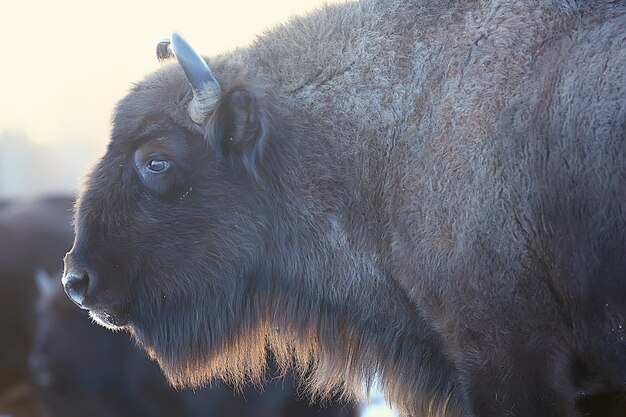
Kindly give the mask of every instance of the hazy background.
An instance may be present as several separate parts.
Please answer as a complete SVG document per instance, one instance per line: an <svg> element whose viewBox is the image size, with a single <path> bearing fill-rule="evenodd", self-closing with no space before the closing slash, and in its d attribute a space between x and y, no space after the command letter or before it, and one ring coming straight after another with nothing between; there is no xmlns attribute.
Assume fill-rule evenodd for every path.
<svg viewBox="0 0 626 417"><path fill-rule="evenodd" d="M327 2L323 0L272 0L186 1L124 0L96 1L63 0L47 1L0 0L0 197L46 192L75 190L87 165L103 154L107 142L112 109L133 83L158 67L155 52L156 43L175 30L180 32L204 55L211 55L248 44L259 34L294 15L303 14Z"/></svg>

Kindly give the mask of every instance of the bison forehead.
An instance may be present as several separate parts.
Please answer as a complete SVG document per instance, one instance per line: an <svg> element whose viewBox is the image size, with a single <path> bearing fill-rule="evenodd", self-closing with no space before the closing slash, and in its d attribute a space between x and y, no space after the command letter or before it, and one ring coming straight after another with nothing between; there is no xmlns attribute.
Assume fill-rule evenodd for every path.
<svg viewBox="0 0 626 417"><path fill-rule="evenodd" d="M202 133L202 129L190 119L187 110L187 106L192 97L192 93L181 67L173 61L149 75L142 81L136 84L126 97L117 104L114 114L112 136L113 140L132 137L153 123L160 121L168 120L198 134Z"/></svg>

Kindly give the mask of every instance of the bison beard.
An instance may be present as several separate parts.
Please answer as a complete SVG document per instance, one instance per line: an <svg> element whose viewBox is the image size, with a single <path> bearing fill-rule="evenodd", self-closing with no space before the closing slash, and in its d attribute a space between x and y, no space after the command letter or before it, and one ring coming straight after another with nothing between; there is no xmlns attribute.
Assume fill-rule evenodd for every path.
<svg viewBox="0 0 626 417"><path fill-rule="evenodd" d="M67 295L105 325L127 329L155 357L175 385L199 385L218 375L238 384L261 377L268 347L274 351L281 368L295 366L315 394L351 393L379 374L388 397L408 416L461 416L576 417L601 409L601 400L624 392L626 376L626 311L625 126L626 11L622 2L530 1L494 0L461 2L368 0L327 8L269 32L250 47L204 61L177 34L171 39L175 58L135 87L116 107L110 147L89 176L76 207L76 242L67 257L64 284ZM171 55L167 47L160 47L160 57Z"/></svg>
<svg viewBox="0 0 626 417"><path fill-rule="evenodd" d="M185 278L200 284L185 293L154 294L147 288L137 295L130 313L131 321L130 332L159 364L172 384L179 387L200 386L217 377L221 378L236 386L247 382L260 383L266 371L267 347L272 351L278 365L284 371L294 368L316 399L325 401L336 395L352 396L363 384L371 385L378 375L387 381L386 390L403 412L416 409L441 415L454 415L460 408L459 400L454 395L454 367L441 353L440 339L416 313L401 292L382 281L368 294L359 290L358 295L370 299L389 296L399 304L383 317L356 299L320 300L313 302L317 297L294 282L292 289L285 282L279 289L272 282L272 277L282 273L257 269L254 274L241 273L227 280L231 284L217 288L209 283L223 281L204 277ZM412 381L411 387L406 387L402 381ZM384 361L391 354L394 362Z"/></svg>

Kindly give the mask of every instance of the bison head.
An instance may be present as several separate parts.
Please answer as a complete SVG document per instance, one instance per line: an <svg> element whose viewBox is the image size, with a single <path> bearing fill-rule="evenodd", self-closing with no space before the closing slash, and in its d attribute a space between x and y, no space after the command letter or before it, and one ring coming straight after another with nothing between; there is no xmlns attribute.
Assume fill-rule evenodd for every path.
<svg viewBox="0 0 626 417"><path fill-rule="evenodd" d="M265 337L260 305L262 299L271 297L272 288L270 278L274 272L268 262L277 214L285 211L278 203L279 183L262 180L271 176L272 154L280 129L272 127L278 115L272 111L271 99L260 89L224 76L226 88L223 92L205 62L179 36L173 35L173 43L180 66L174 61L136 86L118 106L113 121L112 138L106 154L91 173L77 203L75 244L66 257L66 268L63 280L67 294L77 305L89 310L96 321L112 329L128 329L156 358L173 381L199 382L224 367L215 353L229 347L243 364L260 363L260 356L264 357L265 342L239 343L241 335ZM258 317L243 316L243 306L258 313Z"/></svg>
<svg viewBox="0 0 626 417"><path fill-rule="evenodd" d="M282 369L295 364L317 393L328 394L351 387L360 392L363 381L372 381L377 374L393 376L394 383L386 382L387 393L396 396L396 404L423 401L417 410L432 408L431 400L438 397L443 408L458 400L452 393L454 369L442 350L440 340L397 284L387 279L377 253L378 238L362 238L383 224L372 208L355 204L357 190L341 172L353 168L337 163L340 149L324 135L333 127L326 114L312 116L311 102L298 102L292 93L284 94L272 77L281 78L265 57L256 55L253 48L211 61L215 76L205 62L176 34L172 39L176 58L136 86L117 106L109 147L88 178L78 198L75 217L75 243L65 260L64 286L69 297L105 327L127 330L157 360L173 385L199 385L216 376L236 383L262 378L266 364L266 347L270 347ZM372 307L372 299L394 300ZM161 45L158 56L167 57L170 51ZM395 359L382 364L389 351Z"/></svg>

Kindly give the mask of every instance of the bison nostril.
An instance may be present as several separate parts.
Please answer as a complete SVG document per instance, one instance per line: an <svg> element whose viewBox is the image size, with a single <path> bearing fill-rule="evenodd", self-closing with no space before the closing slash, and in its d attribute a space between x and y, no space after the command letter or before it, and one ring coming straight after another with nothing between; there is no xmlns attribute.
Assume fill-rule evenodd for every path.
<svg viewBox="0 0 626 417"><path fill-rule="evenodd" d="M68 271L64 276L62 280L63 282L64 289L68 297L76 304L80 307L84 307L83 304L89 283L89 277L86 272Z"/></svg>

